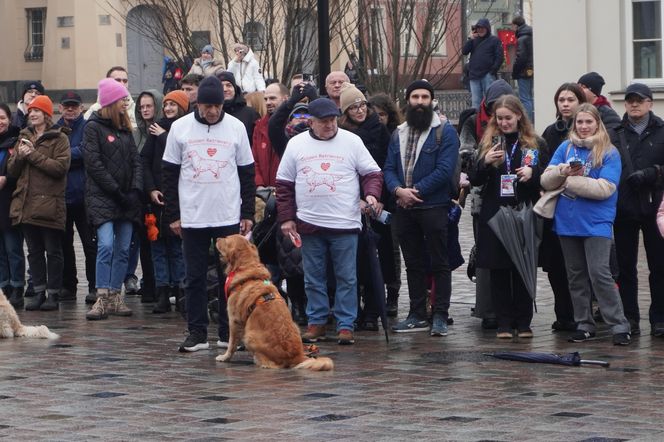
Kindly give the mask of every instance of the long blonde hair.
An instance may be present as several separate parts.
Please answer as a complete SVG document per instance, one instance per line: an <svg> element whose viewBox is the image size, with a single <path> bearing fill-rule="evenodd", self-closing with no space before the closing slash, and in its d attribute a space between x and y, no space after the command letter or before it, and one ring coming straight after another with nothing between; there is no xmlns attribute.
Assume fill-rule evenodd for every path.
<svg viewBox="0 0 664 442"><path fill-rule="evenodd" d="M110 119L114 128L119 129L124 129L130 131L132 130L132 126L131 121L128 115L128 110L123 112L122 108L124 105L122 98L113 103L100 109L99 112L100 117L106 119Z"/></svg>
<svg viewBox="0 0 664 442"><path fill-rule="evenodd" d="M503 95L493 104L493 113L482 138L480 142L480 157L484 157L493 146L492 138L497 135L503 135L502 131L499 129L496 118L496 111L501 108L505 108L516 114L520 117L517 127L520 148L529 149L538 149L536 135L533 127L527 116L525 109L519 99L513 95Z"/></svg>
<svg viewBox="0 0 664 442"><path fill-rule="evenodd" d="M599 112L595 106L589 103L582 103L576 110L573 116L572 123L569 133L569 139L571 143L580 147L583 146L591 149L593 167L601 167L602 165L604 156L611 150L612 146L611 140L601 119ZM593 135L585 139L581 139L576 132L576 118L581 113L586 113L592 116L598 125L597 132Z"/></svg>
<svg viewBox="0 0 664 442"><path fill-rule="evenodd" d="M245 95L245 100L248 106L251 107L258 112L258 114L262 117L266 115L267 111L263 92L252 92Z"/></svg>

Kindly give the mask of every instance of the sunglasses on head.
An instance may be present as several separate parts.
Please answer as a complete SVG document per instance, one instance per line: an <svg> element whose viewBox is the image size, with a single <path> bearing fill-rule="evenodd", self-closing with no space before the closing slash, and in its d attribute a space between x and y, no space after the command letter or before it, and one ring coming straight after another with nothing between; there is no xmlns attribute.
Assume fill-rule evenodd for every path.
<svg viewBox="0 0 664 442"><path fill-rule="evenodd" d="M311 115L307 113L295 113L297 114L293 114L293 118L298 119L307 119L311 118Z"/></svg>

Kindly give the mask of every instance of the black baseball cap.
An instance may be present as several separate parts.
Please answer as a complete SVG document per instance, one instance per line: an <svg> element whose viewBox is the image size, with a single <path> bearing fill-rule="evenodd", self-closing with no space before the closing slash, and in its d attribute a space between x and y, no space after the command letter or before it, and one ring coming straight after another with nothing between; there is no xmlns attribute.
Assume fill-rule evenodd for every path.
<svg viewBox="0 0 664 442"><path fill-rule="evenodd" d="M312 116L319 119L322 119L333 116L339 117L340 113L339 109L333 101L327 98L318 98L309 103L309 108L308 106L309 114Z"/></svg>
<svg viewBox="0 0 664 442"><path fill-rule="evenodd" d="M80 105L82 102L80 95L73 91L66 91L62 96L60 100L60 104L75 104Z"/></svg>
<svg viewBox="0 0 664 442"><path fill-rule="evenodd" d="M646 85L641 83L633 83L626 88L625 99L627 99L629 95L637 95L644 99L647 98L652 100L653 97L651 89Z"/></svg>

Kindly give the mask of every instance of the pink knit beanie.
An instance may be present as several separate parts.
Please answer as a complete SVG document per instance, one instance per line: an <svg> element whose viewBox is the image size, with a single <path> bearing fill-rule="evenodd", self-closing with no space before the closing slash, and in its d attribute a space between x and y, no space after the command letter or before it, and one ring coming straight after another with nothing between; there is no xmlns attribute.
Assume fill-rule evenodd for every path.
<svg viewBox="0 0 664 442"><path fill-rule="evenodd" d="M98 99L101 106L105 107L115 102L128 96L129 92L125 86L111 78L103 78L98 84Z"/></svg>

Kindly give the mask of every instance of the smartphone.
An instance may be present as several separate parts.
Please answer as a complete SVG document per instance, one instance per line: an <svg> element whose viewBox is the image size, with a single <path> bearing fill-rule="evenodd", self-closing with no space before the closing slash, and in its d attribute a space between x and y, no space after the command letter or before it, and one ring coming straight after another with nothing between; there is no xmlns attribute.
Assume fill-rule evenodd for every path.
<svg viewBox="0 0 664 442"><path fill-rule="evenodd" d="M23 138L21 139L21 143L31 146L32 146L32 142L30 140Z"/></svg>
<svg viewBox="0 0 664 442"><path fill-rule="evenodd" d="M582 166L582 162L579 160L572 160L569 162L569 166L574 169L580 168Z"/></svg>
<svg viewBox="0 0 664 442"><path fill-rule="evenodd" d="M504 138L501 136L497 136L497 135L492 137L492 146L495 146L496 144L500 144L500 149L504 150Z"/></svg>

